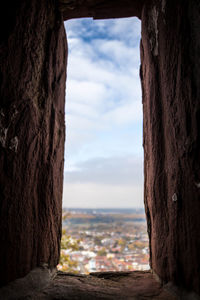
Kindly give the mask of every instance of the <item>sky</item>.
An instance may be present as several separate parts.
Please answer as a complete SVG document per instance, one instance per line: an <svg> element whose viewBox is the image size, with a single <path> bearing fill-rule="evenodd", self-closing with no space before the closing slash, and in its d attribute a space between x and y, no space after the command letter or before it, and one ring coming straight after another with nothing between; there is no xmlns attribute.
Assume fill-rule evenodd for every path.
<svg viewBox="0 0 200 300"><path fill-rule="evenodd" d="M133 18L102 20L87 19L70 20L65 22L69 51L67 73L65 117L66 129L65 156L63 202L63 207L86 208L136 208L143 207L143 159L142 136L142 111L141 86L139 76L140 54L139 47L141 33L140 22L137 18Z"/></svg>

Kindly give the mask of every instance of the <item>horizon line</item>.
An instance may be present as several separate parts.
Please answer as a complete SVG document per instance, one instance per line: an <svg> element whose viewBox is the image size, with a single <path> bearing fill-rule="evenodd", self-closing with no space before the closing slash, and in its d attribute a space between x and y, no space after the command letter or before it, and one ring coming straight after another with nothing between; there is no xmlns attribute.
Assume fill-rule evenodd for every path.
<svg viewBox="0 0 200 300"><path fill-rule="evenodd" d="M144 207L68 207L64 206L66 207L63 206L62 208L71 209L143 209L144 211Z"/></svg>

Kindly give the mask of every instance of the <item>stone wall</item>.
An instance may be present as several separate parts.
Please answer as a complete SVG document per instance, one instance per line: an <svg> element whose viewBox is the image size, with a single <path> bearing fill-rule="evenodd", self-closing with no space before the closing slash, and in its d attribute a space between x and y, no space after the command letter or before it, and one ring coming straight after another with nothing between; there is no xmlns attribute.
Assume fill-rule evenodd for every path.
<svg viewBox="0 0 200 300"><path fill-rule="evenodd" d="M200 46L200 5L198 1L173 1L152 1L145 4L142 12L141 75L143 94L144 122L144 155L145 187L145 202L149 234L150 238L151 267L163 281L171 281L180 286L200 292L200 258L199 254L200 246L200 173L199 169L200 157L200 78L199 74L200 64L199 50Z"/></svg>
<svg viewBox="0 0 200 300"><path fill-rule="evenodd" d="M86 0L60 0L59 4L51 0L15 1L12 7L9 2L6 9L1 11L1 21L6 18L0 29L0 157L0 285L23 276L36 266L45 265L52 268L58 263L61 232L61 207L63 172L64 126L64 100L66 72L66 58L67 54L66 39L60 8L65 19L78 17L108 18L112 17L141 16L142 22L141 60L141 76L143 95L144 121L144 162L145 184L145 204L150 242L151 266L162 281L174 283L200 293L200 254L200 174L199 170L200 156L200 43L200 5L198 0L184 0L116 1Z"/></svg>
<svg viewBox="0 0 200 300"><path fill-rule="evenodd" d="M14 279L25 275L33 268L42 264L55 268L59 259L61 231L62 196L64 149L64 108L66 69L66 37L61 15L54 1L48 0L39 1L35 0L27 1L16 1L13 7L10 2L1 14L5 16L5 23L1 26L0 58L0 189L0 286Z"/></svg>

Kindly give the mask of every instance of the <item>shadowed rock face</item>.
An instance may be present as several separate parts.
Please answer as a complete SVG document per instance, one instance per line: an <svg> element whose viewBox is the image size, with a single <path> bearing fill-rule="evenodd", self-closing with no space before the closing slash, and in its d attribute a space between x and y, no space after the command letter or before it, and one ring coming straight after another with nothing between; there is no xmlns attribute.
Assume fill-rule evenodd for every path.
<svg viewBox="0 0 200 300"><path fill-rule="evenodd" d="M59 0L59 7L62 12L64 20L71 19L71 18L90 17L96 19L119 18L136 16L140 18L142 10L143 4L146 0L111 0L107 1L101 0Z"/></svg>
<svg viewBox="0 0 200 300"><path fill-rule="evenodd" d="M61 207L63 172L64 126L64 98L66 74L66 59L67 55L66 38L60 9L65 19L91 16L95 18L103 18L137 16L142 18L141 67L141 76L143 95L144 119L144 162L145 184L145 204L150 242L151 264L153 269L163 281L174 283L200 293L200 260L199 256L200 244L200 175L199 171L200 153L200 58L199 54L200 44L200 5L198 0L154 0L148 1L112 0L108 1L94 0L61 0L57 4L53 0L35 1L16 1L14 5L7 4L7 9L1 11L1 21L6 16L0 31L0 163L0 286L25 275L33 268L44 264L55 268L59 258L61 227Z"/></svg>
<svg viewBox="0 0 200 300"><path fill-rule="evenodd" d="M57 300L63 299L78 300L98 300L113 299L122 300L127 299L131 300L144 299L170 300L187 299L193 299L191 298L185 298L185 293L179 292L172 286L167 286L163 287L160 283L156 281L154 277L151 273L146 271L124 272L91 273L90 275L78 275L67 273L58 272L58 274L49 273L49 270L42 268L37 268L29 273L28 275L13 282L0 290L0 295L1 299L9 300L13 299L17 300L24 299Z"/></svg>
<svg viewBox="0 0 200 300"><path fill-rule="evenodd" d="M163 281L172 281L179 285L192 289L200 293L200 261L199 257L200 243L200 183L200 174L199 170L200 156L200 103L199 99L200 93L199 55L200 37L199 31L200 19L200 5L198 1L153 1L149 1L144 7L142 15L141 70L141 76L143 92L144 124L144 146L145 200L148 228L150 238L151 266Z"/></svg>
<svg viewBox="0 0 200 300"><path fill-rule="evenodd" d="M54 5L54 1L18 1L13 12L11 5L5 13L7 22L10 26L4 28L5 32L1 35L0 52L0 134L0 256L0 286L29 272L34 267L45 263L51 266L57 265L59 259L61 230L62 196L64 133L64 106L66 71L66 37L62 20L60 13ZM13 18L9 24L10 15Z"/></svg>

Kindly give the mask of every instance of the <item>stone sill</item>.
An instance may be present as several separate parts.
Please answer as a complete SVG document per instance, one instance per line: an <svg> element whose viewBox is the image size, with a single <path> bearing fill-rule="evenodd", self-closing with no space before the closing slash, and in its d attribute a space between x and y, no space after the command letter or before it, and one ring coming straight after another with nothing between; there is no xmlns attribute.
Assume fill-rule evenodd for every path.
<svg viewBox="0 0 200 300"><path fill-rule="evenodd" d="M52 284L39 295L40 299L82 299L86 300L109 299L118 299L122 300L127 299L133 300L134 299L169 299L173 300L178 299L162 288L161 284L157 281L155 279L151 272L134 271L136 272L112 272L92 273L89 275L74 275L63 273L58 273Z"/></svg>
<svg viewBox="0 0 200 300"><path fill-rule="evenodd" d="M32 300L36 299L47 300L54 299L87 300L110 299L130 300L139 299L141 300L146 299L172 300L181 299L174 294L169 286L162 286L161 284L150 271L118 272L112 272L92 273L88 275L75 275L70 273L58 272L56 270L50 271L47 267L34 269L26 276L15 281L0 289L0 299L8 300L15 299Z"/></svg>

